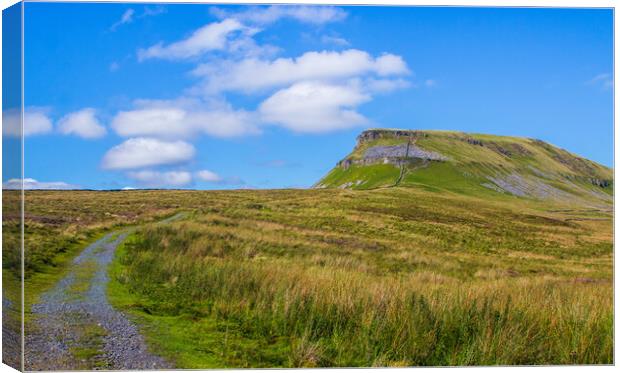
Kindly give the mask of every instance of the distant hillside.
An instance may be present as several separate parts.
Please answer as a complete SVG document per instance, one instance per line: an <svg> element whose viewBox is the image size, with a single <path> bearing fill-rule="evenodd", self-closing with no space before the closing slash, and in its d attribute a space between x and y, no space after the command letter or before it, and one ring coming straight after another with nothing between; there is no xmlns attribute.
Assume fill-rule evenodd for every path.
<svg viewBox="0 0 620 373"><path fill-rule="evenodd" d="M613 198L613 171L609 168L556 147L540 140L524 138L444 131L431 131L380 129L373 129L361 132L354 150L314 186L320 188L370 189L400 186L416 186L477 195L499 194L599 207L611 206Z"/></svg>

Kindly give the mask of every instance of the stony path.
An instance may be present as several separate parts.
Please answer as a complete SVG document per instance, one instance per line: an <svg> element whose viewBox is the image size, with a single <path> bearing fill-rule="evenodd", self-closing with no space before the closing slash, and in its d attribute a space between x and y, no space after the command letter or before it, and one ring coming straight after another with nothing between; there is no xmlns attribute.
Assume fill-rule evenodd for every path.
<svg viewBox="0 0 620 373"><path fill-rule="evenodd" d="M114 256L115 249L127 236L128 230L109 234L86 248L73 262L67 276L60 280L55 287L42 295L39 303L32 306L32 312L35 319L32 330L27 330L26 337L25 366L27 370L140 369L163 369L171 367L165 360L150 353L135 324L123 314L112 307L108 301L106 294L106 288L108 281L108 267Z"/></svg>
<svg viewBox="0 0 620 373"><path fill-rule="evenodd" d="M2 362L16 369L20 369L21 363L21 349L22 345L21 334L21 326L18 320L20 320L20 308L15 306L9 299L2 297Z"/></svg>

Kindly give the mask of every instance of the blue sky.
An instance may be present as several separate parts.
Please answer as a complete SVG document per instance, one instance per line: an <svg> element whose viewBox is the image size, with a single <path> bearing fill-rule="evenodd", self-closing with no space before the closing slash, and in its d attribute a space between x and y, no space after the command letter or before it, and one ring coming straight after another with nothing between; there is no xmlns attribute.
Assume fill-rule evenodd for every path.
<svg viewBox="0 0 620 373"><path fill-rule="evenodd" d="M2 71L3 82L2 87L2 104L4 109L9 108L19 108L21 105L21 61L17 58L8 58L21 55L21 36L19 30L21 30L21 14L19 6L13 6L3 10L2 14L3 18L2 31L3 58ZM2 167L3 181L21 178L21 137L18 129L16 136L3 136L2 159ZM6 131L6 117L3 111L3 135ZM19 119L16 122L19 128Z"/></svg>
<svg viewBox="0 0 620 373"><path fill-rule="evenodd" d="M25 176L40 186L76 186L98 189L133 187L175 187L200 189L306 187L317 181L353 148L358 132L369 127L453 130L539 138L611 167L613 161L612 10L383 7L267 7L187 5L25 3L25 67L26 145Z"/></svg>

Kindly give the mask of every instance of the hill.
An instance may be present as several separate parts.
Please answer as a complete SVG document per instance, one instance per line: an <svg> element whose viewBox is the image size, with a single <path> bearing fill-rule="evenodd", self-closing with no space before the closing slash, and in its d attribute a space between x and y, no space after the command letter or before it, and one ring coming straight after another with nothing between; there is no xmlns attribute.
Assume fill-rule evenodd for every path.
<svg viewBox="0 0 620 373"><path fill-rule="evenodd" d="M320 188L369 189L399 186L420 186L472 195L493 197L503 195L545 200L603 208L610 208L612 202L613 184L613 173L611 169L540 140L525 138L466 133L449 131L432 131L381 129L371 129L361 133L353 151L336 165L336 167L314 186Z"/></svg>

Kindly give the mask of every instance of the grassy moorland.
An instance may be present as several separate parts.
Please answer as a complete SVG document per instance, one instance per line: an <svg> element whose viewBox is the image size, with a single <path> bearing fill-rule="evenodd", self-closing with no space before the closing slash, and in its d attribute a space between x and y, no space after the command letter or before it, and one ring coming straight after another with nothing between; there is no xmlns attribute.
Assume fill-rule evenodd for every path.
<svg viewBox="0 0 620 373"><path fill-rule="evenodd" d="M369 366L612 363L612 224L609 212L553 206L523 199L481 198L419 188L392 188L367 191L333 190L301 190L206 192L187 192L187 198L199 197L189 218L166 225L146 225L124 244L112 269L113 282L109 290L112 303L136 317L156 352L173 360L178 367Z"/></svg>
<svg viewBox="0 0 620 373"><path fill-rule="evenodd" d="M114 306L130 315L137 322L153 350L180 368L340 366L372 366L613 363L613 309L612 170L535 140L436 132L416 136L415 146L444 155L444 160L396 159L403 164L359 162L336 168L318 184L325 189L293 190L184 191L26 191L25 245L26 333L33 324L29 322L28 308L63 275L70 260L99 235L130 225L138 227L119 248L110 270L109 298ZM360 143L348 158L362 162L369 146L402 146L403 139L388 136ZM6 245L3 249L4 278L16 279L20 253ZM4 232L18 229L13 215L5 213ZM162 224L162 218L183 211L183 219ZM9 300L17 293L5 292Z"/></svg>

